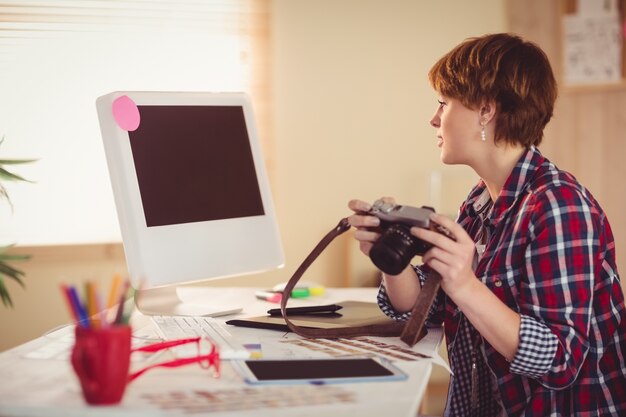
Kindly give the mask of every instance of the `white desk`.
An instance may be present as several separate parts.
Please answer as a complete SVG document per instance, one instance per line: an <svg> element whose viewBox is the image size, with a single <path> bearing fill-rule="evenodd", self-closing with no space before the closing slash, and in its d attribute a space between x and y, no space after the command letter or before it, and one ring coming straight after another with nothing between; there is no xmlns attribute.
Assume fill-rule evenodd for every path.
<svg viewBox="0 0 626 417"><path fill-rule="evenodd" d="M416 416L432 369L432 360L399 361L395 363L409 375L408 380L397 382L373 382L346 384L275 386L247 386L227 362L223 362L221 379L214 379L196 364L174 369L153 369L129 384L121 404L109 407L89 407L83 400L79 385L69 362L64 355L51 359L34 359L28 358L48 347L71 345L73 328L69 326L62 330L46 335L0 354L0 416L179 416L183 415L236 416L310 416L321 417L358 415L375 417L388 416ZM202 289L196 294L202 299L234 300L245 309L235 317L260 315L277 305L254 299L254 289L245 288L229 289ZM326 303L346 300L375 301L375 289L328 289L323 297L314 297L304 300L290 300L289 306ZM291 339L298 338L295 334L228 326L229 331L247 342L256 342L269 349L286 337ZM413 349L436 357L441 337L441 330L430 330L430 335ZM133 320L134 335L154 336L150 321L145 316L137 315ZM164 409L159 402L175 405L171 410ZM130 366L134 368L151 362L144 361ZM220 404L231 411L218 411ZM387 338L388 341L399 342L394 338ZM165 359L161 356L154 361ZM236 316L226 316L225 320Z"/></svg>

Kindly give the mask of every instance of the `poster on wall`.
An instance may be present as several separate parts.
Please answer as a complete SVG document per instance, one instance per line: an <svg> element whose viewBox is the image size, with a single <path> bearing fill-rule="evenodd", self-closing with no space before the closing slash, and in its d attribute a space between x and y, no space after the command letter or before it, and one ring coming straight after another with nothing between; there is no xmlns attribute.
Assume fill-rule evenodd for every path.
<svg viewBox="0 0 626 417"><path fill-rule="evenodd" d="M563 19L564 41L563 47L564 55L564 84L571 85L613 83L620 82L622 78L622 53L624 34L621 16L616 2L602 2L596 1L592 3L585 1L579 1L577 13L565 15Z"/></svg>

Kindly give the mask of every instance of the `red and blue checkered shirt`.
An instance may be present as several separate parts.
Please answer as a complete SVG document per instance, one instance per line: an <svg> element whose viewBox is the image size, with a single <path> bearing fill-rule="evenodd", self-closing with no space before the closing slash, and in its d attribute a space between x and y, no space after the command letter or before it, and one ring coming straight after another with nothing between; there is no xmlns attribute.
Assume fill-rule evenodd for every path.
<svg viewBox="0 0 626 417"><path fill-rule="evenodd" d="M470 382L461 378L470 360L468 347L476 334L481 343L479 351L483 371L481 401L491 393L491 402L481 404L482 414L474 409L472 413L484 416L501 414L500 406L508 416L626 416L626 308L616 265L614 240L607 217L591 194L570 174L560 170L532 146L520 159L505 184L497 200L493 204L483 181L477 184L461 207L457 221L477 243L488 230L486 247L475 268L475 275L504 303L522 316L518 352L510 363L482 338L443 291L439 293L429 316L429 326L444 325L450 362L455 374L452 378L446 414L467 416ZM405 321L410 313L399 313L393 310L382 285L378 299L382 310L392 318ZM415 267L420 279L425 280L426 267Z"/></svg>

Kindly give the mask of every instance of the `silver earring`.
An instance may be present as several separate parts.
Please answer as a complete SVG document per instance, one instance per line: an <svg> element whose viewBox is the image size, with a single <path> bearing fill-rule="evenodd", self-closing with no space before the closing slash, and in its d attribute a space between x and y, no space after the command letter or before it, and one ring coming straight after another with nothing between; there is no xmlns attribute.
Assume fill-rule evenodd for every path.
<svg viewBox="0 0 626 417"><path fill-rule="evenodd" d="M484 143L486 140L486 136L484 123L481 123L481 139Z"/></svg>

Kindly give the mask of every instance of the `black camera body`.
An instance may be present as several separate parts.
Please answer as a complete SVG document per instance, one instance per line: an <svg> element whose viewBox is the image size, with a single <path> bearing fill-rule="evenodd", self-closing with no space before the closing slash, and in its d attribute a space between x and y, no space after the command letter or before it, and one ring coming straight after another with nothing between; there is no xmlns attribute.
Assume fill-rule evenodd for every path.
<svg viewBox="0 0 626 417"><path fill-rule="evenodd" d="M419 207L404 206L377 200L366 214L376 216L381 220L380 224L381 236L374 242L369 255L373 263L383 272L392 275L397 275L407 267L413 257L417 255L421 256L433 246L431 244L415 237L410 232L411 227L419 227L438 231L449 236L449 231L431 221L429 215L435 211L433 208L425 206Z"/></svg>

